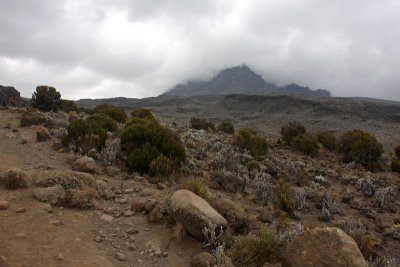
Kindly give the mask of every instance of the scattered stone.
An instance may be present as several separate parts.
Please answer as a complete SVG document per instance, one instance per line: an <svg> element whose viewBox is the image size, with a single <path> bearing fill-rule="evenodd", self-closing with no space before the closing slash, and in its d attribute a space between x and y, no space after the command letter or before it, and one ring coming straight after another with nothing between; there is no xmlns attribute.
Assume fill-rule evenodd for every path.
<svg viewBox="0 0 400 267"><path fill-rule="evenodd" d="M4 210L8 209L9 205L9 202L7 201L0 201L0 210Z"/></svg>
<svg viewBox="0 0 400 267"><path fill-rule="evenodd" d="M16 213L25 213L26 211L27 210L23 207L17 207L15 210Z"/></svg>
<svg viewBox="0 0 400 267"><path fill-rule="evenodd" d="M168 257L168 252L163 252L162 255L164 257Z"/></svg>
<svg viewBox="0 0 400 267"><path fill-rule="evenodd" d="M145 204L145 200L141 198L136 198L132 200L131 205L131 210L137 212L142 212L144 210Z"/></svg>
<svg viewBox="0 0 400 267"><path fill-rule="evenodd" d="M136 251L137 249L136 245L131 243L128 245L128 249L131 251Z"/></svg>
<svg viewBox="0 0 400 267"><path fill-rule="evenodd" d="M164 190L168 188L167 185L166 185L163 183L158 183L157 185L157 189L160 190Z"/></svg>
<svg viewBox="0 0 400 267"><path fill-rule="evenodd" d="M205 200L188 190L182 189L184 190L179 190L174 193L171 198L171 205L172 215L175 220L181 223L188 233L200 240L203 240L204 236L202 232L203 229L211 225L215 225L220 228L226 229L228 224L225 218L223 217L206 202Z"/></svg>
<svg viewBox="0 0 400 267"><path fill-rule="evenodd" d="M92 172L92 173L96 172L96 164L93 158L85 156L79 158L73 163L72 168L73 170L77 171L88 172Z"/></svg>
<svg viewBox="0 0 400 267"><path fill-rule="evenodd" d="M16 134L12 133L8 133L7 132L6 137L11 138L15 138L18 136Z"/></svg>
<svg viewBox="0 0 400 267"><path fill-rule="evenodd" d="M96 236L95 239L96 242L101 242L102 241L102 237L100 236Z"/></svg>
<svg viewBox="0 0 400 267"><path fill-rule="evenodd" d="M197 254L191 258L191 267L205 267L214 266L215 264L215 259L213 255L207 252L202 252Z"/></svg>
<svg viewBox="0 0 400 267"><path fill-rule="evenodd" d="M125 261L126 257L124 256L126 255L120 252L117 252L115 255L116 258L120 261Z"/></svg>
<svg viewBox="0 0 400 267"><path fill-rule="evenodd" d="M55 220L50 223L55 226L60 226L64 224L59 220Z"/></svg>
<svg viewBox="0 0 400 267"><path fill-rule="evenodd" d="M331 267L368 267L368 265L354 240L341 229L333 227L329 227L325 228L316 228L305 232L293 238L292 242L285 248L283 255L282 267L295 267L299 266L306 267L320 266Z"/></svg>
<svg viewBox="0 0 400 267"><path fill-rule="evenodd" d="M18 232L15 236L18 238L23 238L27 235L25 233L21 232L19 234Z"/></svg>
<svg viewBox="0 0 400 267"><path fill-rule="evenodd" d="M65 260L64 259L64 256L60 253L56 255L56 260L61 261Z"/></svg>
<svg viewBox="0 0 400 267"><path fill-rule="evenodd" d="M129 228L126 232L128 234L136 234L140 232L138 230L133 228Z"/></svg>
<svg viewBox="0 0 400 267"><path fill-rule="evenodd" d="M126 188L128 189L124 189L124 193L127 194L133 193L134 191L134 189L132 188Z"/></svg>
<svg viewBox="0 0 400 267"><path fill-rule="evenodd" d="M51 140L51 136L49 132L46 128L40 127L42 128L39 128L36 134L37 141L40 142L44 142L50 140Z"/></svg>
<svg viewBox="0 0 400 267"><path fill-rule="evenodd" d="M108 223L112 223L113 219L113 217L107 214L103 214L100 218L102 220Z"/></svg>
<svg viewBox="0 0 400 267"><path fill-rule="evenodd" d="M124 217L130 217L134 215L135 213L132 211L125 211L123 214Z"/></svg>

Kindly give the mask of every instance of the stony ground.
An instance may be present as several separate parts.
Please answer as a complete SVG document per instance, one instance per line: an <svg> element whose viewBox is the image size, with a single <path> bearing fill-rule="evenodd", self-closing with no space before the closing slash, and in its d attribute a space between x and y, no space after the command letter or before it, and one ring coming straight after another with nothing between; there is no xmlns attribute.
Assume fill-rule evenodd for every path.
<svg viewBox="0 0 400 267"><path fill-rule="evenodd" d="M357 231L364 237L371 237L373 257L385 258L386 265L377 265L376 261L371 261L370 266L400 266L400 225L399 175L387 170L373 174L356 165L341 163L340 156L334 153L323 151L319 157L314 159L278 145L272 145L255 170L249 170L248 163L254 160L246 154L237 152L231 144L232 136L182 129L177 129L185 143L189 157L185 173L170 181L152 182L146 177L124 171L122 165L105 167L97 162L87 170L95 185L101 187L102 194L95 199L94 207L87 209L75 209L41 202L33 197L40 188L37 181L61 173L65 176L77 174L72 171L73 164L80 156L66 151L58 146L59 139L54 136L49 141L39 142L35 138L40 126L20 127L21 113L16 110L0 110L0 174L16 167L29 178L29 187L9 191L0 185L0 266L190 266L191 256L208 249L202 249L202 243L183 234L179 225L170 224L163 205L183 181L193 177L210 187L213 205L221 199L231 201L242 217L248 219L252 232L260 222L275 232L280 226L277 208L273 202L271 191L266 200L267 204L263 204L257 192L260 179L275 184L278 177L284 179L299 195L295 213L289 221L289 228L280 234L287 237L317 226L339 226L347 232ZM382 205L377 204L380 195L390 189L395 193ZM236 180L223 181L224 174L227 178L233 173ZM220 180L216 183L216 171ZM265 184L266 190L274 190Z"/></svg>

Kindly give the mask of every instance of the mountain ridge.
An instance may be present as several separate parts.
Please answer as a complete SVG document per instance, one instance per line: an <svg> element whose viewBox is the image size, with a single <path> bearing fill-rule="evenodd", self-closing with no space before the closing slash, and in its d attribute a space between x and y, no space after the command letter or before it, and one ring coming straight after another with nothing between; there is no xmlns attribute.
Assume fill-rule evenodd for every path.
<svg viewBox="0 0 400 267"><path fill-rule="evenodd" d="M281 87L277 86L270 82L265 81L261 76L253 71L246 65L241 65L221 70L221 71L214 77L207 81L194 81L190 80L184 84L181 83L161 95L178 96L216 95L241 94L267 94L275 92L281 93L300 94L300 95L326 97L331 97L330 92L324 89L311 90L309 87L304 87L294 83Z"/></svg>

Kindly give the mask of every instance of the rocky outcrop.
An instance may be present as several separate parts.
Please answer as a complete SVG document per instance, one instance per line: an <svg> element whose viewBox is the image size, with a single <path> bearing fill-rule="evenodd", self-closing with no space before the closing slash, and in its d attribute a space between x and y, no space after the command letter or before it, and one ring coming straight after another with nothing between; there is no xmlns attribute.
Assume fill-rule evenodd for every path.
<svg viewBox="0 0 400 267"><path fill-rule="evenodd" d="M19 106L22 102L20 95L20 94L14 87L8 86L4 86L0 85L0 105L5 106Z"/></svg>
<svg viewBox="0 0 400 267"><path fill-rule="evenodd" d="M96 164L93 158L85 156L83 156L75 161L72 166L72 169L76 171L87 172L92 172L92 173L96 172Z"/></svg>
<svg viewBox="0 0 400 267"><path fill-rule="evenodd" d="M203 240L204 238L202 231L205 227L209 227L211 225L215 225L217 230L218 232L220 228L226 229L228 224L225 218L223 217L206 202L205 200L188 190L177 190L172 196L171 201L171 209L172 215L176 221L180 222L187 232L199 240ZM220 233L216 233L217 235Z"/></svg>
<svg viewBox="0 0 400 267"><path fill-rule="evenodd" d="M339 228L331 227L325 228L316 228L305 232L295 237L285 250L283 256L282 267L295 267L299 266L306 267L316 267L320 266L329 267L368 267L368 265L354 240L352 238Z"/></svg>

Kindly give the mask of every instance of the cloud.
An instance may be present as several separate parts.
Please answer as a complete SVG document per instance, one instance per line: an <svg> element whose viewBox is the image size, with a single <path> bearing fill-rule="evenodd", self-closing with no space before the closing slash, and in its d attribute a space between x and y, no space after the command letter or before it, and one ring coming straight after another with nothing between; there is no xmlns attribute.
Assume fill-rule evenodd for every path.
<svg viewBox="0 0 400 267"><path fill-rule="evenodd" d="M207 79L220 69L244 63L252 68L267 80L281 85L294 82L314 88L328 88L335 96L365 96L400 100L400 47L400 30L397 26L400 22L400 2L395 0L358 0L352 1L284 0L280 1L266 0L218 0L196 0L192 1L176 0L129 1L83 0L38 1L32 0L0 1L0 84L16 86L24 96L30 96L38 84L54 85L65 97L76 99L86 97L94 98L119 96L138 97L155 96L179 83L189 79Z"/></svg>

